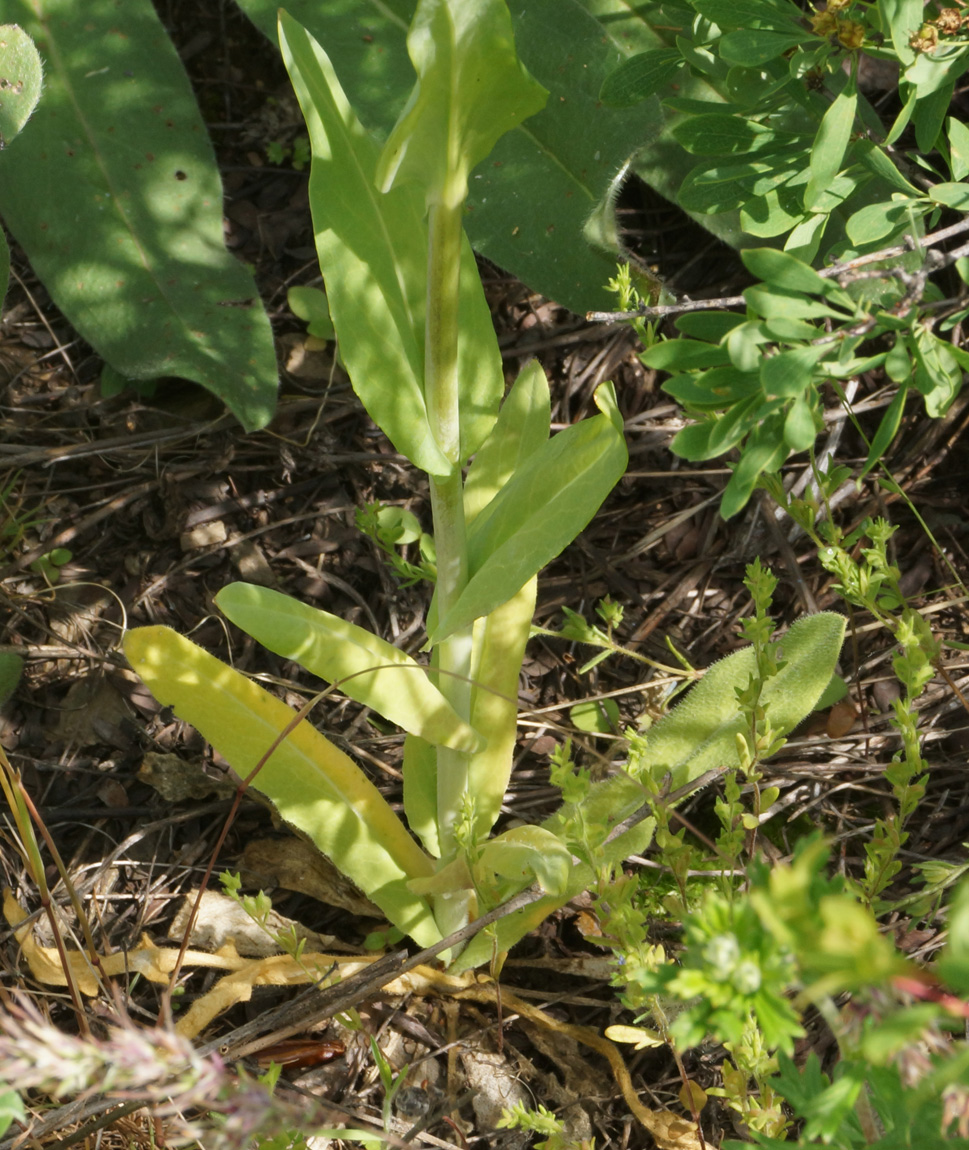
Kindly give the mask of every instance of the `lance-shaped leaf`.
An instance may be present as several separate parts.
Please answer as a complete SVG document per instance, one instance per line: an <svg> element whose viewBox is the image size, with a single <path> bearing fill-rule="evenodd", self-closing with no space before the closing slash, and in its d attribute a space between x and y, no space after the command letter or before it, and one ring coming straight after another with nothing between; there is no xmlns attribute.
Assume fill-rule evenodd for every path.
<svg viewBox="0 0 969 1150"><path fill-rule="evenodd" d="M737 763L736 735L744 730L736 699L736 687L745 687L756 669L754 648L747 647L714 664L685 698L648 733L646 756L654 779L671 770L674 790L712 769ZM783 664L777 674L765 680L760 701L768 712L773 730L786 735L810 713L832 678L844 639L845 617L832 612L824 612L798 619L779 640Z"/></svg>
<svg viewBox="0 0 969 1150"><path fill-rule="evenodd" d="M476 519L468 537L470 580L446 618L439 621L430 637L432 645L476 619L485 616L505 602L582 531L625 470L628 458L612 383L601 385L595 399L603 413L566 429L529 456L496 497Z"/></svg>
<svg viewBox="0 0 969 1150"><path fill-rule="evenodd" d="M810 177L804 193L804 206L809 211L814 210L828 190L844 163L858 106L858 95L853 76L825 112L811 150L810 167Z"/></svg>
<svg viewBox="0 0 969 1150"><path fill-rule="evenodd" d="M544 370L538 360L532 360L523 367L501 406L494 429L476 455L468 471L464 487L464 506L466 522L469 528L477 516L498 493L528 457L548 440L550 428L550 394Z"/></svg>
<svg viewBox="0 0 969 1150"><path fill-rule="evenodd" d="M221 183L214 154L188 78L150 0L85 0L79 3L39 4L30 0L6 0L1 9L33 36L46 63L44 91L32 121L15 148L0 153L0 212L55 302L74 327L119 374L138 381L174 375L198 382L224 401L247 430L265 426L274 413L278 380L272 334L252 273L224 247Z"/></svg>
<svg viewBox="0 0 969 1150"><path fill-rule="evenodd" d="M499 141L495 151L473 172L466 228L476 249L526 283L577 312L613 306L614 300L602 286L615 270L617 234L612 226L608 252L600 250L607 228L587 236L586 222L608 213L618 174L631 155L658 135L663 119L655 97L647 108L612 109L598 99L603 79L631 49L664 46L653 32L644 44L636 37L637 28L645 28L647 16L640 5L632 16L629 9L595 0L531 0L511 6L518 54L531 74L552 93L545 108ZM404 40L417 0L396 0L376 5L367 0L288 0L285 6L325 47L361 120L386 140L415 81ZM268 38L276 35L278 0L235 0ZM664 141L661 155L653 163L670 200L691 163L670 169L669 142Z"/></svg>
<svg viewBox="0 0 969 1150"><path fill-rule="evenodd" d="M505 0L420 0L407 37L408 52L419 79L385 146L378 169L378 184L385 191L402 180L415 180L424 191L426 204L441 203L453 208L462 205L468 193L468 177L472 168L487 157L500 137L544 106L549 93L529 75L517 58L511 20Z"/></svg>
<svg viewBox="0 0 969 1150"><path fill-rule="evenodd" d="M535 609L537 582L534 576L510 599L475 624L473 638L471 721L475 729L487 733L488 746L471 757L468 769L468 791L474 798L474 824L477 837L482 838L490 832L499 814L511 773L517 733L519 675Z"/></svg>
<svg viewBox="0 0 969 1150"><path fill-rule="evenodd" d="M441 692L428 680L427 669L406 653L369 632L337 616L318 609L269 588L240 582L228 585L215 596L216 604L233 623L278 655L290 659L327 682L336 683L344 694L371 708L390 721L431 743L469 752L481 749L487 741L458 716Z"/></svg>
<svg viewBox="0 0 969 1150"><path fill-rule="evenodd" d="M408 880L432 874L432 862L419 848L374 785L350 759L304 720L290 732L261 768L251 785L272 802L283 819L303 833L378 905L392 923L424 946L432 945L441 938L428 902L408 889ZM128 631L124 641L125 655L160 703L173 707L178 716L193 725L242 777L248 776L295 716L291 709L256 684L169 628L156 626Z"/></svg>
<svg viewBox="0 0 969 1150"><path fill-rule="evenodd" d="M374 185L379 146L356 118L324 50L294 19L280 12L279 43L307 124L312 146L310 197L318 254L342 356L356 392L376 423L415 465L435 476L446 476L453 470L431 434L423 391L428 238L421 190L411 183L382 194ZM458 344L462 458L473 453L492 429L505 383L493 326L470 245L462 240L460 287L461 327Z"/></svg>
<svg viewBox="0 0 969 1150"><path fill-rule="evenodd" d="M402 773L403 779L403 803L408 825L413 833L418 836L429 854L435 858L441 858L440 834L437 819L437 757L435 748L419 737L408 734L404 740Z"/></svg>

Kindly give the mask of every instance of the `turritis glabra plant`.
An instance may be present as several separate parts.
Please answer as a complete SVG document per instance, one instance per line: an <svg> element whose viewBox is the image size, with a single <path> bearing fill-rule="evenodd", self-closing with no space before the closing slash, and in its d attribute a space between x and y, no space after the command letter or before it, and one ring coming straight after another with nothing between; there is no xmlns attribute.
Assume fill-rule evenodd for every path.
<svg viewBox="0 0 969 1150"><path fill-rule="evenodd" d="M125 636L125 654L158 699L196 727L223 757L369 896L397 929L425 947L434 945L482 913L537 882L545 896L450 958L455 966L470 968L499 953L592 881L595 868L646 848L654 821L630 817L644 804L643 772L679 786L735 758L743 721L735 696L754 669L750 649L729 657L656 729L635 768L600 782L543 824L492 833L508 783L516 734L518 678L534 610L537 573L586 526L627 466L622 420L611 383L598 388L598 414L551 437L547 378L537 364L526 365L506 396L497 340L462 221L469 176L502 135L542 107L547 95L519 63L505 0L420 0L407 40L417 84L383 146L359 123L321 46L287 13L280 13L279 40L307 125L312 148L310 195L319 258L341 354L360 400L397 449L428 475L437 571L427 622L427 661L422 663L358 626L263 587L236 582L219 591L215 602L230 620L277 654L295 662L403 729L404 825L361 769L321 733L262 688L165 626L140 628ZM784 663L764 695L776 730L789 730L813 706L831 677L843 633L841 617L820 614L795 625L783 642Z"/></svg>

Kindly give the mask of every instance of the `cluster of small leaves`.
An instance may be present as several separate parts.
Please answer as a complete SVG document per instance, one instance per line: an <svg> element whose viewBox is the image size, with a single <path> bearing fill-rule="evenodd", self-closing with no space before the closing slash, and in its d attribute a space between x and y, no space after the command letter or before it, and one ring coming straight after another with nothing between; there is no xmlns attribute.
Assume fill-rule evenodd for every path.
<svg viewBox="0 0 969 1150"><path fill-rule="evenodd" d="M902 742L885 773L896 803L896 812L877 820L870 839L865 843L866 854L864 892L870 903L875 901L901 869L899 854L908 837L903 825L914 814L925 791L928 764L922 757L915 702L932 678L942 650L925 617L907 605L899 581L902 574L889 555L890 542L896 528L883 518L867 519L846 535L830 518L816 524L818 505L813 500L789 499L776 477L765 480L766 489L816 542L820 562L835 578L834 589L853 605L866 610L887 627L898 645L891 663L904 692L903 697L894 701L892 723ZM846 474L840 467L827 475L818 475L819 489L825 498Z"/></svg>
<svg viewBox="0 0 969 1150"><path fill-rule="evenodd" d="M900 387L872 441L862 476L877 465L898 429L907 396L913 386L922 396L930 416L942 415L960 390L963 368L969 368L969 354L942 340L904 301L901 314L873 299L863 300L832 276L824 276L790 254L765 248L742 253L745 266L762 281L743 292L748 315L716 310L684 314L675 323L683 337L654 345L641 355L645 365L672 374L663 386L697 421L679 432L671 445L675 453L690 461L709 460L739 447L741 455L722 497L721 512L726 519L744 507L762 475L776 472L791 454L811 449L822 423L821 387L879 367ZM893 346L866 355L862 345L876 335L887 335Z"/></svg>
<svg viewBox="0 0 969 1150"><path fill-rule="evenodd" d="M779 1071L772 1086L803 1122L798 1146L826 1145L842 1150L871 1146L885 1150L916 1145L922 1150L968 1146L965 1087L948 1088L948 1092L933 1091L942 1075L933 1074L928 1082L915 1089L908 1088L898 1066L875 1067L863 1060L841 1060L830 1077L822 1072L817 1055L812 1051L800 1071L789 1057L779 1054ZM755 1144L776 1150L792 1146L789 1141L754 1133ZM724 1144L725 1150L738 1150L750 1144L731 1141Z"/></svg>
<svg viewBox="0 0 969 1150"><path fill-rule="evenodd" d="M224 893L238 904L247 916L268 935L280 948L298 963L305 948L307 938L298 938L294 924L290 924L285 931L274 930L270 922L273 911L272 902L269 896L261 890L255 895L245 895L241 893L242 884L240 874L226 871L219 876Z"/></svg>
<svg viewBox="0 0 969 1150"><path fill-rule="evenodd" d="M421 530L419 522L414 514L406 509L374 502L356 511L356 526L372 540L383 553L400 581L403 588L425 580L433 583L436 577L435 555L432 537ZM400 554L397 548L412 543L418 544L421 561L417 564L411 563Z"/></svg>
<svg viewBox="0 0 969 1150"><path fill-rule="evenodd" d="M670 1033L677 1046L683 1049L699 1045L709 1034L717 1035L721 1041L740 1042L749 1019L753 1016L769 1047L792 1051L794 1040L803 1033L797 1014L785 995L795 977L792 954L765 928L751 903L745 900L730 901L711 891L685 924L685 948L678 965L667 964L653 973L638 972L639 989L647 993L671 997L686 1004L671 1024Z"/></svg>
<svg viewBox="0 0 969 1150"><path fill-rule="evenodd" d="M514 1107L505 1109L497 1125L499 1129L516 1129L538 1136L533 1144L537 1150L591 1150L595 1142L577 1142L568 1137L563 1122L540 1102L535 1109L528 1108L521 1102L517 1102Z"/></svg>
<svg viewBox="0 0 969 1150"><path fill-rule="evenodd" d="M290 145L277 140L270 141L266 146L266 155L269 162L274 165L281 166L288 160L295 171L301 171L309 164L311 157L311 152L309 140L304 134L295 138Z"/></svg>
<svg viewBox="0 0 969 1150"><path fill-rule="evenodd" d="M957 184L969 171L969 131L954 118L944 121L955 86L969 65L969 43L960 11L920 0L833 0L804 9L788 0L691 0L664 6L667 46L628 58L605 80L600 98L621 107L668 91L674 80L679 91L662 99L664 106L677 115L671 134L698 162L679 188L678 201L686 210L709 213L739 210L744 233L762 237L787 236L786 249L810 260L819 252L823 240L843 253L847 242L858 250L901 233L942 204L966 202L967 190ZM899 70L900 110L892 123L885 125L859 85L859 69L871 60ZM901 156L896 145L908 127L913 129L915 148ZM938 181L943 185L924 194L918 186ZM934 164L925 158L937 148Z"/></svg>

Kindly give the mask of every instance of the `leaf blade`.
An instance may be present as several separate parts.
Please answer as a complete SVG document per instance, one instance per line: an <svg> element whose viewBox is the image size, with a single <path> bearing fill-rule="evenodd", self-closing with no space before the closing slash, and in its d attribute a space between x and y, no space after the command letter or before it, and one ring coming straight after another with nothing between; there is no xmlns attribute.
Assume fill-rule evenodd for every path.
<svg viewBox="0 0 969 1150"><path fill-rule="evenodd" d="M42 20L26 0L15 0L19 22L34 38L47 60L44 95L17 147L0 153L0 211L57 304L76 330L124 377L140 380L176 375L199 383L225 402L248 431L265 426L274 413L278 378L271 329L251 273L224 248L221 182L212 149L187 76L150 0L132 0L120 7L109 0L85 0L84 5L60 5Z"/></svg>
<svg viewBox="0 0 969 1150"><path fill-rule="evenodd" d="M481 750L486 740L462 720L428 677L428 669L401 650L350 622L269 588L245 583L228 584L215 597L216 604L231 621L277 655L292 660L329 683L338 683L342 692L429 743L469 752Z"/></svg>
<svg viewBox="0 0 969 1150"><path fill-rule="evenodd" d="M388 915L394 923L425 947L441 939L429 904L408 890L408 879L428 876L434 869L376 788L347 756L305 721L300 723L271 755L251 785L271 800L284 820L303 832ZM294 717L294 712L279 700L168 627L146 627L127 632L123 647L130 664L163 705L172 705L178 715L190 723L246 778L272 744Z"/></svg>
<svg viewBox="0 0 969 1150"><path fill-rule="evenodd" d="M564 430L532 454L475 522L468 539L470 580L453 608L428 636L432 645L488 613L513 595L585 527L607 494L624 473L628 457L620 430L621 424L612 384L603 384L596 396L604 413Z"/></svg>

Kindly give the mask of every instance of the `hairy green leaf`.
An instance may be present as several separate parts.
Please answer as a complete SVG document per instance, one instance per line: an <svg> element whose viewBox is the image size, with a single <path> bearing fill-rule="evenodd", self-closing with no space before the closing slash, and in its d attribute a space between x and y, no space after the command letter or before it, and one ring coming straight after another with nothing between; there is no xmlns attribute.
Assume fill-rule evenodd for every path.
<svg viewBox="0 0 969 1150"><path fill-rule="evenodd" d="M736 689L746 687L750 676L756 672L754 648L747 647L713 664L694 688L648 734L646 755L651 775L658 781L671 771L671 785L674 790L711 770L737 764L736 735L743 732L743 719L738 708ZM809 714L832 677L844 638L845 618L829 611L798 619L779 641L784 664L776 676L766 679L761 700L770 717L772 729L786 735Z"/></svg>
<svg viewBox="0 0 969 1150"><path fill-rule="evenodd" d="M577 0L533 0L511 7L519 58L532 76L552 94L545 109L502 138L493 153L472 175L470 204L465 226L476 249L538 290L578 312L610 306L611 298L602 286L614 269L617 239L614 225L585 230L590 219L608 219L619 173L634 152L658 136L662 124L657 102L648 108L613 109L598 100L601 83L630 50L624 36L613 34L612 20L586 10L590 6ZM405 37L417 0L399 0L375 6L366 0L287 0L286 9L323 45L361 119L384 139L391 130L414 82L405 47ZM241 8L269 38L276 38L277 0L236 0Z"/></svg>
<svg viewBox="0 0 969 1150"><path fill-rule="evenodd" d="M14 24L2 24L0 28L0 66L3 78L3 98L0 102L0 146L7 147L22 129L34 110L40 97L43 80L43 70L40 56L32 39L23 29Z"/></svg>

